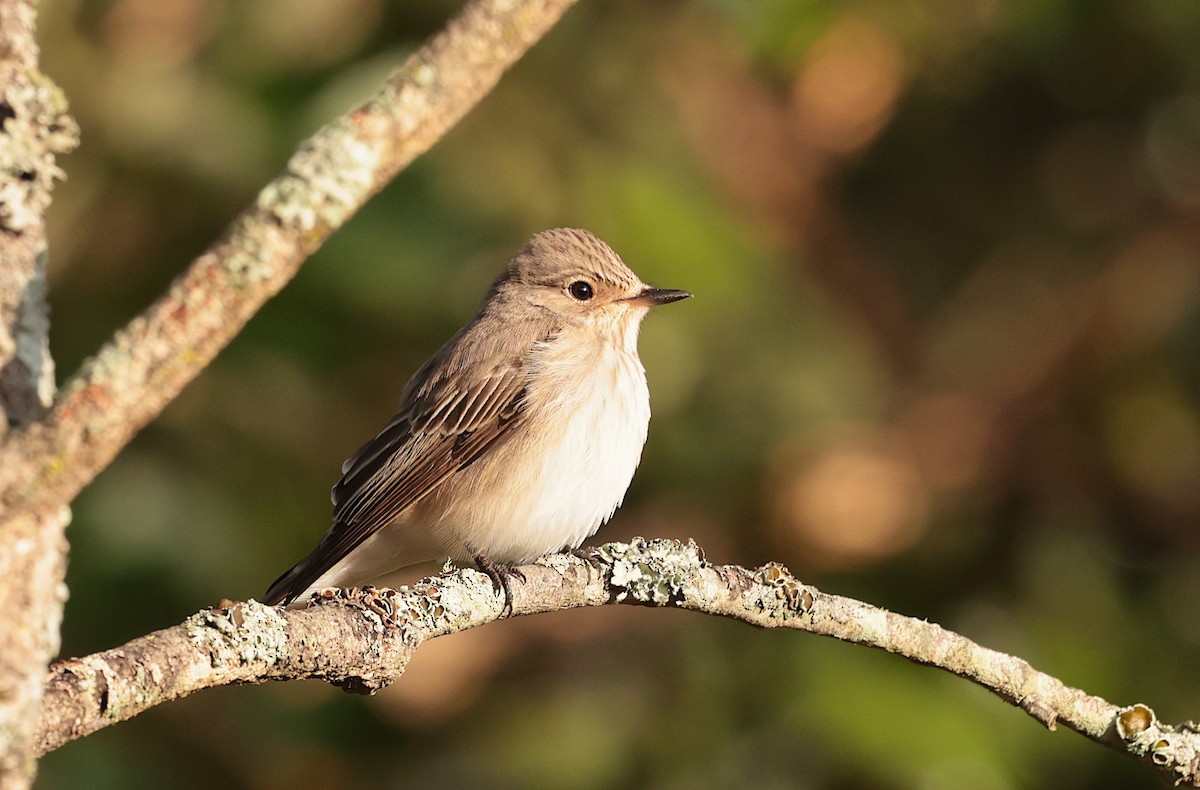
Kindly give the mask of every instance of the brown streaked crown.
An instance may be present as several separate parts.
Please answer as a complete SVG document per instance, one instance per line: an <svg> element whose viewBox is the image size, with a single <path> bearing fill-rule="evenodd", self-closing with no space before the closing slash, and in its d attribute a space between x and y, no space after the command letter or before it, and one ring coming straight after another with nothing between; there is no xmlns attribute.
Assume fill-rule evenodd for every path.
<svg viewBox="0 0 1200 790"><path fill-rule="evenodd" d="M641 281L626 265L610 246L586 230L571 228L557 228L538 233L511 259L506 270L507 279L532 285L561 288L572 278L586 278L596 284L605 284L618 292L630 292L642 287Z"/></svg>

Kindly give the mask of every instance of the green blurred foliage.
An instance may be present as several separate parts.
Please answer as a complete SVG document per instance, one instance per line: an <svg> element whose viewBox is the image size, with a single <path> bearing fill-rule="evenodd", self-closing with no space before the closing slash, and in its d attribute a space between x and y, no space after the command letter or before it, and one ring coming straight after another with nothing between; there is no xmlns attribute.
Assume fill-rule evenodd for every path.
<svg viewBox="0 0 1200 790"><path fill-rule="evenodd" d="M1171 722L1200 713L1200 532L1200 6L1187 0L661 1L582 2L465 121L343 228L200 378L80 497L73 522L64 654L111 648L223 598L254 597L324 532L339 462L388 418L408 374L468 317L495 272L531 232L557 225L586 226L610 242L645 280L698 295L649 319L641 341L656 413L643 462L625 506L599 537L694 536L715 562L783 561L809 583L938 622L1115 702L1145 701ZM262 788L463 785L506 787L1121 788L1161 786L1149 771L1066 732L1052 733L969 684L862 649L663 611L574 612L500 624L426 645L402 684L368 700L315 684L212 690L65 747L43 761L42 787ZM84 135L51 214L53 349L63 376L146 304L214 238L316 126L357 103L457 8L457 3L370 0L43 0L39 11L45 68L68 92Z"/></svg>

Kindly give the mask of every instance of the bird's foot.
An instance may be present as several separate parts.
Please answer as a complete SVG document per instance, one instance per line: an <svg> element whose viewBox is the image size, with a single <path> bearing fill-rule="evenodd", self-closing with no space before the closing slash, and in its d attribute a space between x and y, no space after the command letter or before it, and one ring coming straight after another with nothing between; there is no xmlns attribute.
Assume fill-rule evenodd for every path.
<svg viewBox="0 0 1200 790"><path fill-rule="evenodd" d="M587 561L594 559L600 554L594 547L586 546L581 546L568 549L564 552L579 559Z"/></svg>
<svg viewBox="0 0 1200 790"><path fill-rule="evenodd" d="M497 563L479 552L472 550L468 547L472 558L478 568L490 578L496 588L503 593L504 605L502 616L512 615L513 609L513 602L511 580L516 578L523 582L527 581L524 573L514 567Z"/></svg>

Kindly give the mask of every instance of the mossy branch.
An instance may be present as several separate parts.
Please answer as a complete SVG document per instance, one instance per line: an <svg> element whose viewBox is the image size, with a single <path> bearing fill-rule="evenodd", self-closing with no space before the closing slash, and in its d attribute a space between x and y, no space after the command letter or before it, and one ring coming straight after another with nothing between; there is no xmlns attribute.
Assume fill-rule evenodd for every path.
<svg viewBox="0 0 1200 790"><path fill-rule="evenodd" d="M424 641L508 617L615 603L681 608L734 619L764 628L791 628L891 652L915 662L943 669L987 688L1053 730L1060 723L1100 743L1158 767L1178 783L1200 787L1200 735L1188 725L1174 727L1160 722L1146 705L1119 707L1038 671L1022 659L990 650L938 625L823 592L799 581L782 565L771 563L756 569L708 564L693 543L636 539L631 544L607 543L585 558L570 554L552 555L523 568L510 581L511 611L485 574L468 569L426 579L408 588L329 591L303 610L276 609L251 601L199 612L181 624L143 637L113 650L53 665L45 691L38 743L42 753L168 701L211 687L273 680L322 679L352 691L372 693L399 679L412 655Z"/></svg>

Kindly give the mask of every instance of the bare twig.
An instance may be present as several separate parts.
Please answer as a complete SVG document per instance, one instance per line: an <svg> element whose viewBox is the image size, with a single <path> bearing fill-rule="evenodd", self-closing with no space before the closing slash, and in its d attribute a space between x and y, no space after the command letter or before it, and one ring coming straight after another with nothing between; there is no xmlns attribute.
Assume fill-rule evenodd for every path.
<svg viewBox="0 0 1200 790"><path fill-rule="evenodd" d="M858 601L824 593L795 579L785 567L773 563L757 569L707 564L694 544L636 539L630 544L605 544L586 560L570 554L554 555L525 567L511 580L512 612L508 615L488 576L470 569L427 579L407 589L337 591L303 611L273 609L251 601L197 614L180 624L103 653L62 662L50 668L38 744L43 753L166 701L214 686L305 678L324 679L354 691L373 692L400 678L410 657L423 641L511 616L620 602L661 607L671 606L732 618L764 628L792 628L889 651L915 662L941 668L983 686L1053 730L1059 722L1093 740L1159 767L1177 782L1200 787L1200 735L1188 727L1162 724L1144 704L1120 708L1038 671L1021 659L993 651L927 621L901 616Z"/></svg>

